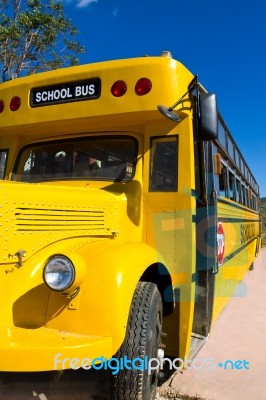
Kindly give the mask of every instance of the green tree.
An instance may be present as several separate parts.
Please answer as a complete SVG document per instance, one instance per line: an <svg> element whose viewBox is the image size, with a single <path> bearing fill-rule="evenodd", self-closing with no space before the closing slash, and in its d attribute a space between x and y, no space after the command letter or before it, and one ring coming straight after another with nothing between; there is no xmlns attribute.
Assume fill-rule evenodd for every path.
<svg viewBox="0 0 266 400"><path fill-rule="evenodd" d="M0 0L0 82L9 79L23 75L33 74L37 72L50 70L72 65L77 65L79 60L77 55L85 52L84 47L78 42L73 39L79 33L76 27L72 25L71 20L66 18L64 14L64 7L62 2L54 0L28 0L24 3L20 0Z"/></svg>

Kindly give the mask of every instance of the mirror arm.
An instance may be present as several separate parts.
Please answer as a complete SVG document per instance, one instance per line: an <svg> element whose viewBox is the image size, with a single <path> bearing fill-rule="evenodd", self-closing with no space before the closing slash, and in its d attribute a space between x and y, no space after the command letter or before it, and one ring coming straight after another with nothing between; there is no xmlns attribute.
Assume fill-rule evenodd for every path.
<svg viewBox="0 0 266 400"><path fill-rule="evenodd" d="M186 96L190 93L196 88L198 93L198 88L197 90L198 84L198 75L195 75L192 80L188 86L188 91L181 96L182 97L178 99L176 103L175 103L170 107L166 107L162 105L158 105L157 107L160 112L166 117L176 122L180 122L180 118L174 111L174 110L180 103L184 98ZM198 103L198 97L199 95L197 93L197 105ZM198 105L197 108L199 108Z"/></svg>

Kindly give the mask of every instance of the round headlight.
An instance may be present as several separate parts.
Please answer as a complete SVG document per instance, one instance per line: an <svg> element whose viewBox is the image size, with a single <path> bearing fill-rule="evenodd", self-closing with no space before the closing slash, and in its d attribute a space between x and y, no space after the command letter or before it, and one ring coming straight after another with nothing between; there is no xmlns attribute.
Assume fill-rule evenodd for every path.
<svg viewBox="0 0 266 400"><path fill-rule="evenodd" d="M43 277L44 281L52 290L59 291L64 291L69 288L72 284L74 280L75 276L75 271L74 266L70 260L66 257L61 255L55 255L48 261L44 269Z"/></svg>

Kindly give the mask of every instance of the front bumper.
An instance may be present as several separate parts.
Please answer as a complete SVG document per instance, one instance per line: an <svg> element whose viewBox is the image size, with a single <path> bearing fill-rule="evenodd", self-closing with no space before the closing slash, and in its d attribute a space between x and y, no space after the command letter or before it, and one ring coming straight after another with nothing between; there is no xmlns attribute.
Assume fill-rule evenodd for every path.
<svg viewBox="0 0 266 400"><path fill-rule="evenodd" d="M70 368L70 360L75 359L83 360L88 359L92 360L99 357L112 358L112 337L82 335L80 334L60 331L43 327L35 329L27 329L15 327L0 327L0 371L21 372L46 371L58 370ZM77 365L77 362L72 365Z"/></svg>

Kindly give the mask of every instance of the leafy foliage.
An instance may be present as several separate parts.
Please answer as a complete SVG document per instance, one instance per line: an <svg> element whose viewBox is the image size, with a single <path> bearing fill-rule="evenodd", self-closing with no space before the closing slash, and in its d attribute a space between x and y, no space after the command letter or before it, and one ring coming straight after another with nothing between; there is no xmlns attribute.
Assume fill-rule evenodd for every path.
<svg viewBox="0 0 266 400"><path fill-rule="evenodd" d="M73 39L79 33L76 27L72 25L71 20L66 18L64 14L64 8L62 2L54 0L29 0L23 5L21 0L0 0L0 81L23 75L27 75L42 71L60 68L65 66L78 64L78 54L86 52L84 47L78 42Z"/></svg>
<svg viewBox="0 0 266 400"><path fill-rule="evenodd" d="M266 237L266 198L264 197L260 199L261 204L261 208L262 224L262 229L263 237Z"/></svg>

